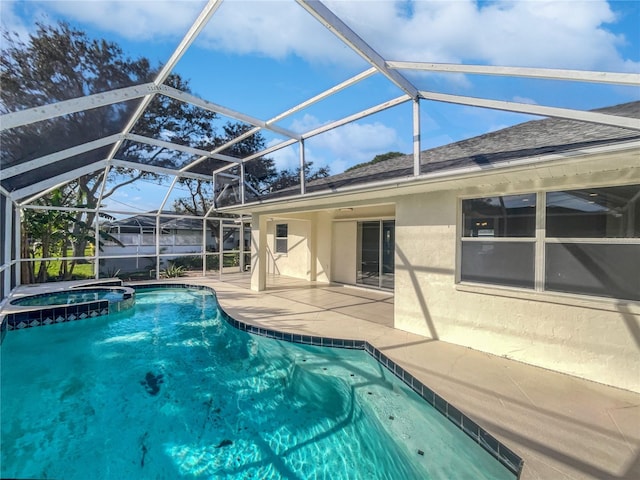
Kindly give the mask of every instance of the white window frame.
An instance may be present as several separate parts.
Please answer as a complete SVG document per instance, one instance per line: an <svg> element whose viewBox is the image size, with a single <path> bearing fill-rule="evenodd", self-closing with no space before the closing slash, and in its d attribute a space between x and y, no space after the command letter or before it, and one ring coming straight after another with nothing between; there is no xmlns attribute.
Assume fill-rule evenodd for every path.
<svg viewBox="0 0 640 480"><path fill-rule="evenodd" d="M276 254L284 255L288 254L288 223L275 223L274 240L274 250ZM284 226L287 231L287 235L283 237L284 236L278 236L278 226ZM281 246L284 241L284 251L281 250Z"/></svg>
<svg viewBox="0 0 640 480"><path fill-rule="evenodd" d="M572 188L559 186L545 190L530 190L518 192L498 193L486 193L471 195L459 196L457 200L457 208L456 261L455 284L463 287L467 286L478 287L483 290L490 289L542 294L546 296L554 296L571 297L579 299L592 299L609 302L622 302L639 303L635 300L596 296L585 294L553 291L545 289L546 263L546 244L559 243L606 244L610 245L619 244L631 244L640 245L640 238L564 238L546 237L546 213L547 193L562 191L614 187L624 185L622 182L614 184L581 186ZM462 212L462 200L500 196L520 195L521 194L536 194L536 224L534 237L492 237L490 241L501 242L535 242L534 263L534 288L465 281L462 280L462 242L486 241L488 237L463 237L464 229L464 222Z"/></svg>
<svg viewBox="0 0 640 480"><path fill-rule="evenodd" d="M457 230L456 265L455 280L456 284L469 285L478 285L489 288L517 289L526 292L536 291L538 287L538 247L537 243L539 234L538 229L539 225L544 225L544 223L540 224L538 216L540 209L541 193L536 191L525 191L523 192L493 193L477 195L462 196L458 198L458 202L457 209L458 213ZM463 242L486 242L488 241L498 243L529 243L534 244L534 288L529 288L511 285L504 285L492 283L471 282L462 280L462 246ZM503 196L527 195L529 194L536 194L536 221L534 235L530 237L464 237L464 221L462 211L462 202L464 200Z"/></svg>

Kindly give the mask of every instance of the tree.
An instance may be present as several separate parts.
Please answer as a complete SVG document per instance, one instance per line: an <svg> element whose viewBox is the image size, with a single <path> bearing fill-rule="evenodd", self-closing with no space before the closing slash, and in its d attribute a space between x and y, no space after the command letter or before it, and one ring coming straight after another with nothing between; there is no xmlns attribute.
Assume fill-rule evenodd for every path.
<svg viewBox="0 0 640 480"><path fill-rule="evenodd" d="M300 184L300 167L293 169L286 169L279 172L275 180L270 183L270 191L276 191L295 186ZM309 182L329 176L330 172L330 168L327 166L318 168L316 171L312 170L313 162L308 162L304 164L305 181Z"/></svg>
<svg viewBox="0 0 640 480"><path fill-rule="evenodd" d="M54 256L60 256L62 247L66 243L70 233L68 227L69 223L73 220L73 216L67 212L49 209L44 210L24 210L24 219L22 233L22 258L41 258L36 274L36 262L21 263L23 267L21 274L24 283L44 282L48 281L48 261L44 259ZM43 206L63 206L66 202L65 193L61 190L55 190L45 199L41 199L37 203Z"/></svg>
<svg viewBox="0 0 640 480"><path fill-rule="evenodd" d="M85 33L64 23L52 25L38 24L36 32L23 42L14 34L3 32L4 43L0 59L0 81L2 85L0 111L6 113L148 82L155 77L160 67L152 67L146 58L130 59L117 44L103 40L90 39ZM110 135L121 132L141 100L133 100L50 119L3 132L0 165L4 167L18 164ZM216 129L217 114L162 95L157 95L133 128L132 133L173 143L209 150L225 143L237 132L249 127L229 123L221 136ZM69 227L74 239L73 246L74 256L84 256L89 236L85 232L95 221L95 210L104 180L105 170L101 169L70 182L61 190L66 206L83 207L85 211L76 214ZM141 143L126 141L116 154L116 158L140 163L179 168L192 158L189 154ZM108 186L102 198L107 198L118 189L141 178L158 179L157 175L139 170L118 168L111 170ZM112 146L107 146L61 161L48 167L53 172L61 172L104 159ZM235 145L231 148L252 153L265 142L258 133ZM274 174L272 162L261 166L259 160L254 168L257 181L265 181ZM190 92L188 81L173 73L164 83L184 92ZM42 202L49 202L52 195L47 195Z"/></svg>
<svg viewBox="0 0 640 480"><path fill-rule="evenodd" d="M391 151L393 152L389 152L382 154L376 155L371 161L357 164L345 170L345 173L362 167L371 165L404 155L403 153L399 152Z"/></svg>

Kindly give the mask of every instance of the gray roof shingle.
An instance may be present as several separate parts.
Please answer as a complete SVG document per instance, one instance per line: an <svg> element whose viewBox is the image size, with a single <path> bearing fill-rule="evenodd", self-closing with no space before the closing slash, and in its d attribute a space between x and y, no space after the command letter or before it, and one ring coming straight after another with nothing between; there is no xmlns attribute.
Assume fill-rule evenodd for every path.
<svg viewBox="0 0 640 480"><path fill-rule="evenodd" d="M541 155L566 152L574 150L636 139L640 139L640 132L622 128L557 118L530 121L490 133L427 150L421 152L421 174L450 170L471 166L481 166ZM403 155L389 160L310 182L306 186L306 192L332 190L347 186L364 184L394 178L408 177L413 175L413 155ZM640 100L639 101L593 110L600 113L636 118L640 118ZM299 193L299 186L268 194L267 198L272 198Z"/></svg>

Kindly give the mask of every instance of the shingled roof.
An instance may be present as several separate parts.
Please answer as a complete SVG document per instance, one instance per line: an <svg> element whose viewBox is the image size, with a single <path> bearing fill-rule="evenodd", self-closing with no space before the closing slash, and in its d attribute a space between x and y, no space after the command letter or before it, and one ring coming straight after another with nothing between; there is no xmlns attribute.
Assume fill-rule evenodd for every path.
<svg viewBox="0 0 640 480"><path fill-rule="evenodd" d="M562 153L592 147L621 142L640 139L640 132L622 128L557 118L530 121L490 133L427 150L421 152L421 175L440 171L453 170L471 166L483 166L494 165L509 161L556 153ZM346 172L310 182L306 186L306 192L316 192L335 189L396 178L411 177L413 173L413 155L403 155L385 161L363 166ZM640 119L640 101L593 110L596 112ZM269 194L266 198L274 198L299 193L299 187L293 187Z"/></svg>

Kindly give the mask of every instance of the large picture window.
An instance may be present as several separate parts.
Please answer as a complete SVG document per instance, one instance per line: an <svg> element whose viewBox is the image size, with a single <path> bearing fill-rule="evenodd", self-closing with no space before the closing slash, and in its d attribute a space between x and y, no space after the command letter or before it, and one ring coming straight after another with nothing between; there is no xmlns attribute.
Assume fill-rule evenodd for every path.
<svg viewBox="0 0 640 480"><path fill-rule="evenodd" d="M604 296L625 299L640 300L640 185L549 192L546 196L545 269L545 290Z"/></svg>
<svg viewBox="0 0 640 480"><path fill-rule="evenodd" d="M536 225L536 194L501 196L462 200L463 233L462 238L461 280L465 281L522 287L533 288L535 279L535 261L534 257Z"/></svg>
<svg viewBox="0 0 640 480"><path fill-rule="evenodd" d="M640 301L640 185L630 185L479 198L462 200L460 280L464 282L484 283L533 289L609 297Z"/></svg>

